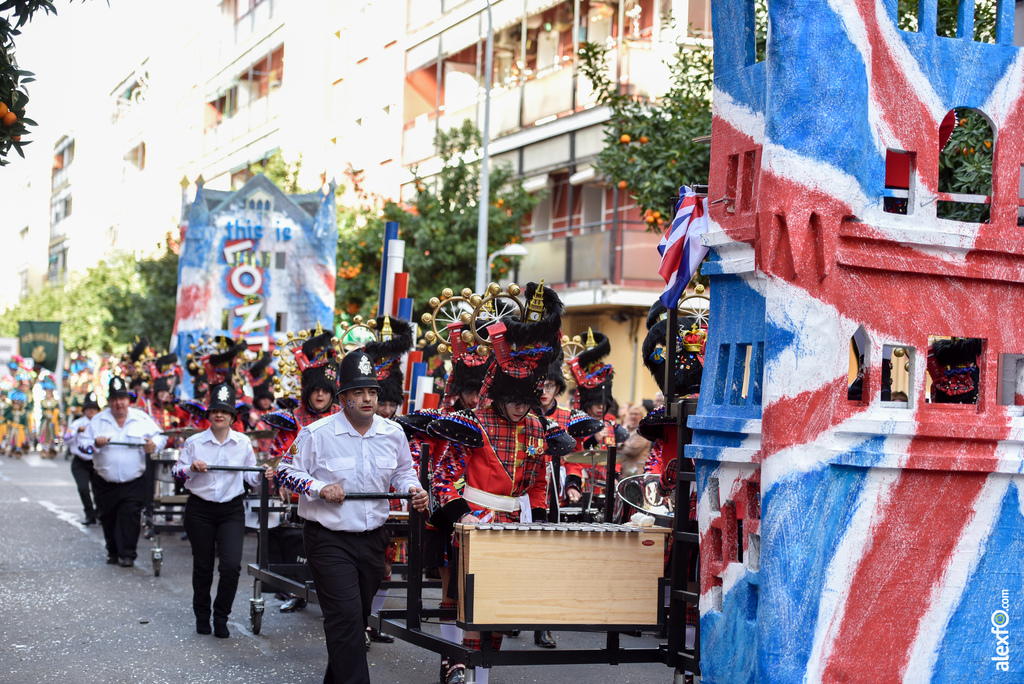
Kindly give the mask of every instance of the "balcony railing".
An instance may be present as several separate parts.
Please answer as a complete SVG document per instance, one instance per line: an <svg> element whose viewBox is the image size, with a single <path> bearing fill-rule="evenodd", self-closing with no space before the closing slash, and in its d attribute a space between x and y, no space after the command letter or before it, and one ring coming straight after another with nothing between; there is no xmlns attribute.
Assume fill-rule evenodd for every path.
<svg viewBox="0 0 1024 684"><path fill-rule="evenodd" d="M245 106L240 106L232 116L224 119L215 126L208 128L204 131L204 153L209 154L280 116L284 105L281 90L277 88L272 90L264 97L260 98Z"/></svg>
<svg viewBox="0 0 1024 684"><path fill-rule="evenodd" d="M525 242L530 252L519 265L519 281L524 282L538 282L542 278L551 285L592 286L604 284L659 287L662 282L657 274L660 259L656 248L661 236L633 224L623 222L618 231L611 229L611 224L592 227L581 234L563 235L549 239L539 237Z"/></svg>
<svg viewBox="0 0 1024 684"><path fill-rule="evenodd" d="M493 139L552 118L589 108L596 104L597 95L588 79L580 74L574 79L571 61L529 76L525 81L509 86L492 87L490 130ZM445 131L459 127L465 119L472 120L478 129L483 129L484 96L482 88L478 97L469 101L450 102L448 107L431 116L424 116L406 125L403 150L403 164L408 165L433 156L433 140L438 129ZM627 92L639 97L656 97L666 93L670 85L669 70L664 61L674 52L674 45L658 43L632 42L624 46L622 83ZM606 72L613 81L616 77L618 55L614 49L607 54Z"/></svg>

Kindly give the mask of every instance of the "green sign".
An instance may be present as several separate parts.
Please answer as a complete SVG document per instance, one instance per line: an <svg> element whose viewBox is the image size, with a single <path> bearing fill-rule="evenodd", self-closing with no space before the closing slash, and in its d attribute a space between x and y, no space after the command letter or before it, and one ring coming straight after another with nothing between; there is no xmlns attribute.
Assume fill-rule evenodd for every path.
<svg viewBox="0 0 1024 684"><path fill-rule="evenodd" d="M19 354L26 358L32 358L37 369L41 367L56 373L59 344L60 322L34 321L19 321Z"/></svg>

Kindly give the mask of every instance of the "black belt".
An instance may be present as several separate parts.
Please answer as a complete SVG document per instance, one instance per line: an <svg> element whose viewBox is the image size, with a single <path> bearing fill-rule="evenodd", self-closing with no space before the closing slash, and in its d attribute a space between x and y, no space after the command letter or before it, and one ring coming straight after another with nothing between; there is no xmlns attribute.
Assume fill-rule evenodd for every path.
<svg viewBox="0 0 1024 684"><path fill-rule="evenodd" d="M305 519L305 525L316 526L333 533L361 537L368 536L374 534L380 534L383 529L383 526L369 530L356 532L341 530L333 530L324 526L315 520Z"/></svg>

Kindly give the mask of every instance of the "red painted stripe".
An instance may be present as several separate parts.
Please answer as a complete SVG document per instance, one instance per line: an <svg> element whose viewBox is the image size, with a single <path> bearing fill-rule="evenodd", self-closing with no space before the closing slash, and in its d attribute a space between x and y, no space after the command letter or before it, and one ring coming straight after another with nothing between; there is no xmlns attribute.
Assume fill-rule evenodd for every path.
<svg viewBox="0 0 1024 684"><path fill-rule="evenodd" d="M945 572L955 547L970 519L975 502L986 481L986 474L905 470L869 533L872 540L853 577L844 614L823 672L824 683L870 682L880 684L901 681L931 593ZM962 447L976 457L992 456L995 446L991 443L974 443ZM910 449L920 450L915 440Z"/></svg>
<svg viewBox="0 0 1024 684"><path fill-rule="evenodd" d="M940 150L938 144L938 122L918 94L916 88L917 81L911 79L903 69L903 58L895 53L883 38L885 34L878 22L891 24L892 20L885 11L883 5L872 0L856 0L857 8L865 24L867 37L878 37L870 43L870 83L879 114L898 141L902 149L915 151L917 155L917 166L923 185L933 193L937 188L938 159ZM934 141L934 144L921 145L921 141Z"/></svg>

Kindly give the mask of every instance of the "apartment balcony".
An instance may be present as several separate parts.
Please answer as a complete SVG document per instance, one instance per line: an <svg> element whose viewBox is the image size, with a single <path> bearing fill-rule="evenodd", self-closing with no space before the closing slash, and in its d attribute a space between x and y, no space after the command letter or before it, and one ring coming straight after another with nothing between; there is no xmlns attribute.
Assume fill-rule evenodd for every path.
<svg viewBox="0 0 1024 684"><path fill-rule="evenodd" d="M234 114L221 120L220 122L204 131L204 154L209 155L232 144L268 123L272 122L282 114L285 104L280 87L270 91L267 95L237 109Z"/></svg>
<svg viewBox="0 0 1024 684"><path fill-rule="evenodd" d="M572 63L567 61L529 75L522 81L507 85L497 84L491 90L490 129L492 140L527 127L539 125L596 106L597 95L588 79L580 75L574 76ZM482 87L476 97L457 99L449 96L444 107L407 123L404 130L402 164L406 166L426 160L435 155L433 142L438 130L447 131L459 127L468 118L478 129L483 130L484 96ZM636 41L629 43L623 49L623 73L618 76L626 92L642 98L658 97L668 91L670 84L669 70L664 61L676 49L671 45ZM613 81L617 78L619 54L614 49L607 54L606 72Z"/></svg>
<svg viewBox="0 0 1024 684"><path fill-rule="evenodd" d="M547 284L558 289L597 289L608 285L634 289L660 291L664 284L657 273L660 262L657 247L661 234L647 231L643 224L623 222L617 227L607 223L574 228L573 234L555 233L531 238L525 242L530 254L522 258L518 271L519 282L538 282L542 277Z"/></svg>

